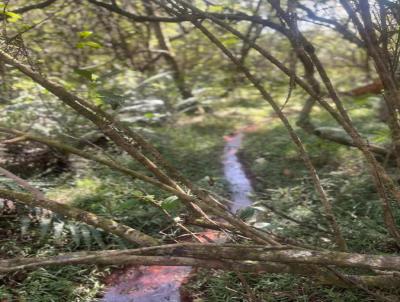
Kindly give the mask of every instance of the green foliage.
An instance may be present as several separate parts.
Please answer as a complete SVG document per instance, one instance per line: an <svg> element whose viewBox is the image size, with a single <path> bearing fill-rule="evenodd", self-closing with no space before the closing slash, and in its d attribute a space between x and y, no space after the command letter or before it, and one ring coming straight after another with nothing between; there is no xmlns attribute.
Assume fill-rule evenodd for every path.
<svg viewBox="0 0 400 302"><path fill-rule="evenodd" d="M78 48L85 48L87 47L97 49L102 48L102 45L100 43L92 41L83 41L76 44L77 49Z"/></svg>
<svg viewBox="0 0 400 302"><path fill-rule="evenodd" d="M84 39L89 37L94 33L91 31L81 31L83 32L79 32L78 34L81 39Z"/></svg>
<svg viewBox="0 0 400 302"><path fill-rule="evenodd" d="M13 23L18 22L21 18L22 20L22 16L19 14L13 12L7 11L5 11L0 12L0 13L5 15L7 17L7 21Z"/></svg>
<svg viewBox="0 0 400 302"><path fill-rule="evenodd" d="M32 272L28 273L22 281L18 283L12 288L8 288L0 284L0 299L7 301L11 301L36 302L89 302L93 300L99 292L102 287L98 279L103 276L104 272L100 272L95 266L88 267L72 266L66 266L58 269L38 269Z"/></svg>

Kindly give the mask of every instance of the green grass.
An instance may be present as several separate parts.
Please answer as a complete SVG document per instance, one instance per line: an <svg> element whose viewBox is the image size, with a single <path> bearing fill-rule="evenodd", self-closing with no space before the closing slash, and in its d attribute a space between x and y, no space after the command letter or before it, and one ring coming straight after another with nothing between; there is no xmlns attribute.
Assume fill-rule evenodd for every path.
<svg viewBox="0 0 400 302"><path fill-rule="evenodd" d="M251 301L251 296L256 298L256 301L275 302L312 302L319 301L340 302L344 301L349 302L370 301L374 301L363 292L358 290L347 290L329 287L322 287L308 279L297 276L272 274L253 274L243 273L241 279L235 272L221 272L217 271L212 274L208 271L200 271L196 284L192 284L188 291L195 291L199 293L196 297L195 302L230 302ZM246 288L242 282L243 278L252 291L250 294L245 288Z"/></svg>
<svg viewBox="0 0 400 302"><path fill-rule="evenodd" d="M99 291L102 287L100 280L104 275L105 271L99 271L99 269L93 266L65 266L61 268L47 269L41 268L27 274L17 273L9 277L11 280L7 280L9 285L0 285L0 297L1 301L15 301L28 302L32 301L53 302L68 302L73 301L88 302L93 301Z"/></svg>

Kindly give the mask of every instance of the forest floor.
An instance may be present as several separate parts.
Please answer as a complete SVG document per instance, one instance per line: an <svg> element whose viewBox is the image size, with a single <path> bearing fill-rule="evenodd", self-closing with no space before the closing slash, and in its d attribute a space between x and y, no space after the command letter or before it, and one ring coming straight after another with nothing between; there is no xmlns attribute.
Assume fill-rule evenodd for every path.
<svg viewBox="0 0 400 302"><path fill-rule="evenodd" d="M250 223L285 236L289 236L320 247L332 247L333 243L321 211L321 206L305 169L286 133L279 121L258 97L239 92L228 99L219 101L210 114L193 116L179 114L167 125L150 127L145 133L167 158L190 179L205 188L229 198L229 189L223 174L221 158L225 142L222 138L248 125L258 125L246 133L239 156L255 189L252 197L254 206L241 211L240 215ZM150 205L158 196L162 196L161 203L175 217L181 217L182 207L173 198L139 182L135 182L147 195L140 197L126 177L87 161L74 160L73 169L51 178L32 178L31 181L42 186L48 196L103 215L116 217L120 221L149 233L160 234L166 240L174 240L181 233L159 210ZM382 215L376 193L359 154L353 149L324 141L308 135L295 127L307 148L333 203L334 209L351 251L370 253L396 252L396 247L382 226ZM363 291L321 286L309 279L286 275L256 274L237 274L233 272L209 271L199 270L195 279L185 287L196 301L373 301ZM63 251L125 247L126 243L85 226L63 221L60 217L43 217L30 222L29 215L25 219L11 218L0 222L0 231L9 230L7 234L0 234L0 255L8 256L51 255ZM67 266L62 268L41 269L31 272L20 272L6 278L0 285L0 301L92 301L101 295L104 277L113 269L93 266ZM364 109L352 110L355 122L370 119L369 127L380 127L380 123L373 115L374 100L361 100L365 104ZM140 169L126 156L118 153L111 147L106 150L130 167ZM295 103L287 105L286 111L291 113L291 121L295 125L296 113L300 109ZM331 122L329 118L316 110L313 116L315 123L323 121L325 126ZM369 138L373 141L382 140L383 132L377 132ZM346 160L346 166L340 165Z"/></svg>

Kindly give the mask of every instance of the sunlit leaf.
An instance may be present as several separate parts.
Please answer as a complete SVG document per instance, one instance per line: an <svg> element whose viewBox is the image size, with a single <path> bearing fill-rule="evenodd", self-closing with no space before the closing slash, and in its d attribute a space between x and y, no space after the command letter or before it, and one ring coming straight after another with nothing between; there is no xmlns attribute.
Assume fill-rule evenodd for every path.
<svg viewBox="0 0 400 302"><path fill-rule="evenodd" d="M1 12L1 13L6 15L7 17L7 21L14 23L15 22L19 21L22 17L21 15L13 12L9 12L7 11L5 12Z"/></svg>
<svg viewBox="0 0 400 302"><path fill-rule="evenodd" d="M81 31L83 32L79 32L78 34L80 38L84 39L92 35L94 33L90 31Z"/></svg>
<svg viewBox="0 0 400 302"><path fill-rule="evenodd" d="M87 41L83 42L80 42L76 44L76 47L79 48L83 48L88 47L98 49L102 47L101 44L98 43L93 41Z"/></svg>
<svg viewBox="0 0 400 302"><path fill-rule="evenodd" d="M88 41L87 43L86 41L86 46L93 48L101 48L102 46L102 45L96 42L92 41Z"/></svg>
<svg viewBox="0 0 400 302"><path fill-rule="evenodd" d="M155 115L155 114L150 112L145 114L144 113L144 117L150 119L154 117Z"/></svg>
<svg viewBox="0 0 400 302"><path fill-rule="evenodd" d="M224 6L220 5L212 5L209 9L208 11L214 13L219 13L223 11L224 11Z"/></svg>
<svg viewBox="0 0 400 302"><path fill-rule="evenodd" d="M223 39L223 43L227 46L232 46L237 44L239 40L235 37L230 37Z"/></svg>
<svg viewBox="0 0 400 302"><path fill-rule="evenodd" d="M171 196L165 199L161 202L161 206L164 210L169 211L171 211L178 208L179 204L178 198L175 196Z"/></svg>

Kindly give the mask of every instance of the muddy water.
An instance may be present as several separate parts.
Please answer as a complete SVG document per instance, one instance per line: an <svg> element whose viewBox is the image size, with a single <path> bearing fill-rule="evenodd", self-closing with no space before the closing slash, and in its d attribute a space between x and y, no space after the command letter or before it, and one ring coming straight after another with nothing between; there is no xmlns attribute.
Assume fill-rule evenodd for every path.
<svg viewBox="0 0 400 302"><path fill-rule="evenodd" d="M192 267L172 266L132 266L115 272L108 277L106 281L108 285L104 297L99 301L106 302L178 302L191 301L183 298L181 292L181 286L188 278L192 270ZM237 154L242 142L245 129L224 138L226 144L224 150L223 159L224 175L229 184L232 193L231 198L232 201L231 210L235 212L242 208L249 206L252 202L248 196L252 189L249 179L245 175L243 167L239 161ZM203 242L217 241L222 234L214 231L207 231L199 235Z"/></svg>

